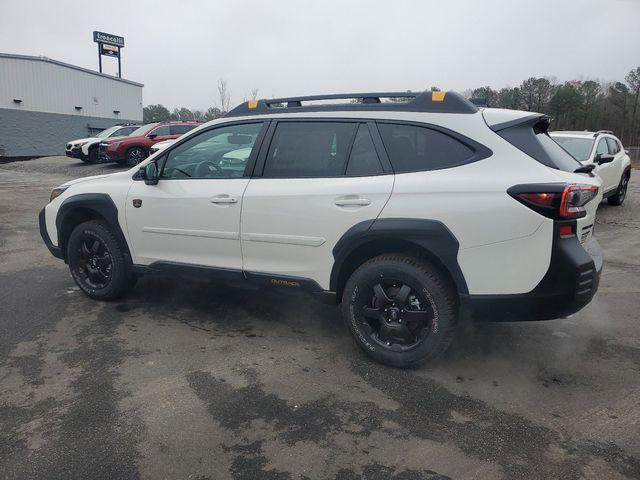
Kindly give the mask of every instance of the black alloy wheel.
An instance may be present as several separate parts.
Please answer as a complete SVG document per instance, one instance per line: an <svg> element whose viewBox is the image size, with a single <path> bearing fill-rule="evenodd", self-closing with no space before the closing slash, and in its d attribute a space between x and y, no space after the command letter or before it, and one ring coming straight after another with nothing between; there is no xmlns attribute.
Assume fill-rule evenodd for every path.
<svg viewBox="0 0 640 480"><path fill-rule="evenodd" d="M113 265L111 255L106 245L98 237L86 233L82 235L77 250L73 267L74 276L87 285L90 289L99 290L106 288L109 284L111 280Z"/></svg>
<svg viewBox="0 0 640 480"><path fill-rule="evenodd" d="M453 337L458 318L458 311L455 288L441 270L422 257L399 253L390 253L377 256L363 263L349 277L342 292L341 307L343 318L356 344L368 355L385 365L404 368L417 366L440 356L448 347Z"/></svg>
<svg viewBox="0 0 640 480"><path fill-rule="evenodd" d="M130 270L128 261L125 255L125 248L113 230L106 222L99 220L92 220L82 223L74 228L66 244L67 259L72 276L82 291L91 297L98 300L113 300L121 296L135 284L135 277Z"/></svg>
<svg viewBox="0 0 640 480"><path fill-rule="evenodd" d="M128 166L133 166L137 165L144 160L147 156L146 152L143 148L139 147L134 147L127 151L126 160Z"/></svg>
<svg viewBox="0 0 640 480"><path fill-rule="evenodd" d="M429 308L427 300L420 297L417 289L399 280L386 278L375 284L372 288L368 304L363 307L363 326L373 341L384 348L396 351L411 349L424 340L429 334L433 317L433 311Z"/></svg>

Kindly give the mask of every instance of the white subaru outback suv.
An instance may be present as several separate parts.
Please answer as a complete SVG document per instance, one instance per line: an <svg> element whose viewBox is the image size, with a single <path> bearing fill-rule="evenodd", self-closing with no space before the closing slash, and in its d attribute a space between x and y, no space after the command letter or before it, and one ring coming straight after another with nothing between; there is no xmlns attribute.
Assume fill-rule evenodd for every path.
<svg viewBox="0 0 640 480"><path fill-rule="evenodd" d="M237 107L225 117L200 126L129 171L71 181L53 190L50 203L40 213L40 232L51 253L67 262L75 282L90 297L107 301L121 296L141 274L194 275L309 292L338 305L355 342L374 359L392 366L412 366L439 355L449 346L457 321L464 317L485 320L545 320L573 314L587 304L597 290L602 263L601 250L592 234L601 181L554 142L547 134L549 119L540 113L478 108L455 92L371 93L250 101ZM333 100L331 104L317 105L319 99Z"/></svg>
<svg viewBox="0 0 640 480"><path fill-rule="evenodd" d="M578 131L556 131L550 132L550 136L574 157L584 165L593 165L594 171L601 178L603 183L601 189L609 204L619 206L624 202L631 173L631 162L628 154L623 148L619 139L610 131L603 130L598 132Z"/></svg>

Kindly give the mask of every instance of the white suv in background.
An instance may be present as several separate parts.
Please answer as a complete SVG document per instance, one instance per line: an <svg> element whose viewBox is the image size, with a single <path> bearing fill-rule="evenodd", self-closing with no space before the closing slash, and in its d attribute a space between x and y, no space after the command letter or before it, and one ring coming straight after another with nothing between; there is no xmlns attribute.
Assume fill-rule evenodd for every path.
<svg viewBox="0 0 640 480"><path fill-rule="evenodd" d="M630 157L623 147L619 139L613 135L612 131L597 131L599 132L575 131L554 131L549 133L551 137L574 157L584 165L593 165L595 173L602 178L603 183L602 187L603 197L607 199L609 204L619 206L624 202L631 173L631 166Z"/></svg>
<svg viewBox="0 0 640 480"><path fill-rule="evenodd" d="M343 317L356 343L374 359L392 366L412 366L439 355L447 348L461 316L485 320L544 320L573 314L588 303L597 289L602 263L601 249L591 235L602 182L547 135L549 117L528 112L478 108L455 92L371 93L248 101L221 118L200 126L129 171L75 180L54 189L49 203L40 213L40 232L51 253L67 262L76 284L93 299L117 299L143 274L191 275L312 293L341 307ZM330 104L318 105L317 100L331 100Z"/></svg>
<svg viewBox="0 0 640 480"><path fill-rule="evenodd" d="M73 140L66 144L65 152L66 156L80 159L87 163L99 163L98 154L98 144L108 138L127 136L137 129L140 125L117 125L108 128L91 137Z"/></svg>

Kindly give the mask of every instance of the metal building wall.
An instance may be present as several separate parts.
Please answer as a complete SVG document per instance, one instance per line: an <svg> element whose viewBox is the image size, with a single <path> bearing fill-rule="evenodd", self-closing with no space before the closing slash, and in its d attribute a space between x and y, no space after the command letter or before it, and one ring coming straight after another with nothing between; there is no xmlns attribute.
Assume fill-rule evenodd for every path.
<svg viewBox="0 0 640 480"><path fill-rule="evenodd" d="M142 120L142 84L112 77L41 57L34 57L0 54L0 108L4 108L96 117ZM18 98L22 103L13 102ZM81 111L74 108L81 107Z"/></svg>
<svg viewBox="0 0 640 480"><path fill-rule="evenodd" d="M87 137L96 131L116 124L142 122L142 84L114 77L42 57L33 57L0 53L0 157L28 157L64 154L64 145L70 140Z"/></svg>

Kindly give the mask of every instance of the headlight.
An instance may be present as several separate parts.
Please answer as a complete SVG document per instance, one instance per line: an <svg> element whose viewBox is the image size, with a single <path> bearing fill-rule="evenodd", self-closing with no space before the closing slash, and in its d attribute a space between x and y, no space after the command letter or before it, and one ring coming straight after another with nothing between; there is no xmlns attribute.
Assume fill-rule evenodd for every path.
<svg viewBox="0 0 640 480"><path fill-rule="evenodd" d="M107 144L107 147L117 148L122 142L115 142Z"/></svg>
<svg viewBox="0 0 640 480"><path fill-rule="evenodd" d="M87 143L88 143L88 141L84 141L82 142L78 142L73 145L75 147L80 147Z"/></svg>
<svg viewBox="0 0 640 480"><path fill-rule="evenodd" d="M68 186L64 186L66 187L58 187L52 190L50 197L50 201L52 201L63 193L68 189Z"/></svg>

